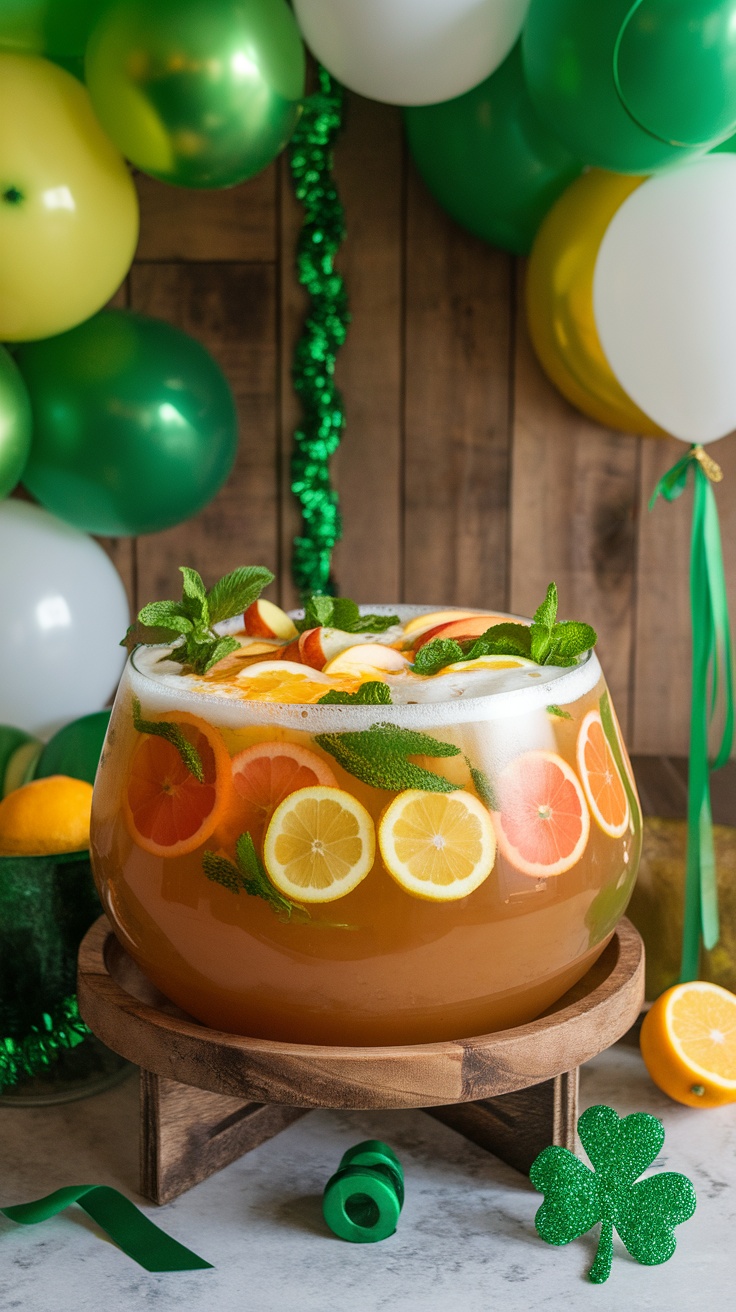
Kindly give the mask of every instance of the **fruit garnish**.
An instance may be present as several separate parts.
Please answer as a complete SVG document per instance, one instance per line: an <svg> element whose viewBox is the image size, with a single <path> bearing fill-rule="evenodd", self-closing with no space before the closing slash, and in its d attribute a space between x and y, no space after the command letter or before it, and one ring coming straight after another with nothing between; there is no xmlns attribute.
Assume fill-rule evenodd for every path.
<svg viewBox="0 0 736 1312"><path fill-rule="evenodd" d="M576 752L579 774L593 817L604 832L612 837L621 837L630 823L630 812L625 788L606 738L599 712L591 709L583 719L578 735Z"/></svg>
<svg viewBox="0 0 736 1312"><path fill-rule="evenodd" d="M137 623L131 626L121 644L131 650L138 644L175 644L170 658L194 673L204 674L220 660L238 649L238 639L217 635L212 626L246 611L275 576L264 566L239 567L219 580L208 593L198 572L188 567L179 567L183 577L182 601L165 601L150 603L139 612Z"/></svg>
<svg viewBox="0 0 736 1312"><path fill-rule="evenodd" d="M469 660L452 663L441 669L436 673L461 673L481 671L496 671L529 668L533 670L537 669L536 663L523 657L504 655L488 655Z"/></svg>
<svg viewBox="0 0 736 1312"><path fill-rule="evenodd" d="M583 789L574 771L559 755L545 751L530 751L517 756L499 775L496 784L499 810L494 814L501 853L521 873L538 878L558 875L572 868L582 856L589 838L590 817Z"/></svg>
<svg viewBox="0 0 736 1312"><path fill-rule="evenodd" d="M369 643L369 644L351 646L333 659L324 667L324 674L331 676L345 675L354 677L369 676L374 671L384 671L398 673L411 669L410 663L406 656L392 647Z"/></svg>
<svg viewBox="0 0 736 1312"><path fill-rule="evenodd" d="M458 618L443 622L419 635L414 645L415 653L433 639L454 640L459 643L476 639L487 633L495 620L496 625L507 622L496 616L490 614Z"/></svg>
<svg viewBox="0 0 736 1312"><path fill-rule="evenodd" d="M459 620L474 619L480 616L485 617L487 621L497 618L492 612L472 610L447 609L441 611L429 612L412 618L405 622L403 629L404 637L414 639L445 624L454 622Z"/></svg>
<svg viewBox="0 0 736 1312"><path fill-rule="evenodd" d="M659 996L646 1015L641 1029L640 1042L642 1056L653 1082L671 1098L688 1106L710 1107L736 1102L736 995L717 985L702 980L675 985Z"/></svg>
<svg viewBox="0 0 736 1312"><path fill-rule="evenodd" d="M89 831L93 788L88 782L61 775L53 775L23 785L8 794L0 803L0 856L56 855L86 851L89 847Z"/></svg>
<svg viewBox="0 0 736 1312"><path fill-rule="evenodd" d="M158 857L174 857L193 851L209 838L230 806L232 793L230 757L220 732L205 721L188 712L166 712L155 720L142 722L156 727L156 732L141 730L144 735L134 750L123 795L123 809L130 834L138 846ZM173 725L199 761L202 775L201 781L185 761L180 746L159 732L162 725Z"/></svg>
<svg viewBox="0 0 736 1312"><path fill-rule="evenodd" d="M351 634L366 633L382 633L401 622L397 615L362 614L357 604L353 600L320 595L313 595L306 600L304 618L295 622L299 632L322 626L329 627Z"/></svg>
<svg viewBox="0 0 736 1312"><path fill-rule="evenodd" d="M302 631L298 639L298 660L316 669L323 670L329 662L346 650L356 646L356 636L364 643L371 645L371 634L357 635L329 627L322 626Z"/></svg>
<svg viewBox="0 0 736 1312"><path fill-rule="evenodd" d="M460 899L475 891L489 876L495 861L496 841L491 817L485 807L471 794L461 790L448 795L410 789L400 793L383 812L378 829L379 846L387 871L401 887L413 895L426 900L444 902Z"/></svg>
<svg viewBox="0 0 736 1312"><path fill-rule="evenodd" d="M375 829L370 813L352 795L339 789L316 786L300 790L287 797L275 811L267 831L264 846L264 860L269 879L284 896L308 903L322 903L336 900L352 892L371 870L375 855Z"/></svg>
<svg viewBox="0 0 736 1312"><path fill-rule="evenodd" d="M233 893L238 894L242 891L251 896L256 896L266 901L279 918L286 921L295 920L308 921L311 917L305 908L282 896L270 880L256 850L251 834L246 832L241 834L236 843L236 864L221 854L206 850L203 855L203 871L209 880L219 883Z"/></svg>
<svg viewBox="0 0 736 1312"><path fill-rule="evenodd" d="M359 688L354 692L332 689L319 699L318 704L337 705L388 705L392 704L390 688L385 682L378 680L370 680L361 684Z"/></svg>
<svg viewBox="0 0 736 1312"><path fill-rule="evenodd" d="M198 752L190 737L186 735L176 722L167 716L162 717L158 720L143 720L140 701L134 697L132 701L133 725L138 733L162 738L171 744L178 753L185 768L202 784L205 778L203 764Z"/></svg>
<svg viewBox="0 0 736 1312"><path fill-rule="evenodd" d="M270 741L256 744L238 753L231 761L233 792L230 808L218 830L218 837L224 846L229 846L225 833L231 834L231 840L244 832L249 833L260 851L267 826L275 809L290 794L307 786L339 787L332 769L322 756L298 744L282 741Z"/></svg>
<svg viewBox="0 0 736 1312"><path fill-rule="evenodd" d="M296 626L288 614L275 604L265 599L261 598L250 604L244 611L243 621L245 633L250 636L265 638L277 638L288 642L297 636Z"/></svg>
<svg viewBox="0 0 736 1312"><path fill-rule="evenodd" d="M452 744L440 741L427 734L405 729L389 723L378 723L361 732L318 735L315 739L316 745L333 757L345 771L372 787L394 791L416 789L431 792L450 792L458 789L459 785L409 761L408 756L426 756L432 758L461 756L460 748Z"/></svg>
<svg viewBox="0 0 736 1312"><path fill-rule="evenodd" d="M333 684L332 680L320 672L296 662L282 660L259 662L242 671L237 678L237 686L248 699L281 702L291 704L310 704L316 702Z"/></svg>
<svg viewBox="0 0 736 1312"><path fill-rule="evenodd" d="M599 706L603 728L605 733L608 745L612 753L620 775L623 780L632 816L637 817L639 813L639 803L633 771L628 753L624 743L617 717L607 690L600 698Z"/></svg>

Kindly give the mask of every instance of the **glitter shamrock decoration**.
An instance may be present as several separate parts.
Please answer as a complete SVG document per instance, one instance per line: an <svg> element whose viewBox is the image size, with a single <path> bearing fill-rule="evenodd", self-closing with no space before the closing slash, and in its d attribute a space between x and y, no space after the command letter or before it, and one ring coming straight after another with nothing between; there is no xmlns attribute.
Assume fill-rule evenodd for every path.
<svg viewBox="0 0 736 1312"><path fill-rule="evenodd" d="M654 1116L639 1112L620 1119L612 1108L602 1105L587 1109L578 1120L578 1134L595 1171L562 1146L549 1146L535 1159L530 1172L531 1183L546 1197L534 1220L540 1237L554 1246L568 1244L600 1221L601 1229L597 1253L588 1277L595 1283L604 1283L610 1274L613 1255L613 1231L614 1225L630 1254L641 1264L654 1265L667 1261L675 1251L674 1227L692 1217L696 1204L695 1190L689 1178L669 1171L637 1182L639 1176L652 1164L664 1144L664 1125Z"/></svg>

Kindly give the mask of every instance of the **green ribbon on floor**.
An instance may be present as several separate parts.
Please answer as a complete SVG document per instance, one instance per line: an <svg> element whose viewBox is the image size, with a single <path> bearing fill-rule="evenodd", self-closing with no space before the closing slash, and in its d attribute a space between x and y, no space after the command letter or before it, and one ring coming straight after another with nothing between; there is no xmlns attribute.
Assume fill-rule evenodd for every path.
<svg viewBox="0 0 736 1312"><path fill-rule="evenodd" d="M163 1232L128 1199L116 1190L107 1186L81 1185L62 1188L40 1199L24 1204L0 1208L0 1212L14 1222L25 1225L34 1224L51 1218L75 1202L80 1205L90 1216L129 1257L149 1272L168 1272L212 1268L210 1264Z"/></svg>
<svg viewBox="0 0 736 1312"><path fill-rule="evenodd" d="M683 982L699 978L700 938L709 951L719 940L718 898L710 794L710 772L723 766L730 756L734 733L733 657L718 513L712 483L722 481L722 470L700 445L696 445L659 480L650 503L650 510L659 495L673 502L685 489L691 471L694 479L694 500L691 536L690 583L693 651L688 789L688 824L684 919L680 978ZM724 717L721 738L714 760L709 763L708 746L709 729L719 709Z"/></svg>

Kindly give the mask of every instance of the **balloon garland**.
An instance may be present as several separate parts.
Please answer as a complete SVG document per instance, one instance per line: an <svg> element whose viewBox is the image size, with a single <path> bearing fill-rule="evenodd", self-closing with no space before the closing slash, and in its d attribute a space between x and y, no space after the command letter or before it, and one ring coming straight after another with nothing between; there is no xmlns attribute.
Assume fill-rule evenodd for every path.
<svg viewBox="0 0 736 1312"><path fill-rule="evenodd" d="M307 289L311 300L302 335L295 349L292 371L293 386L303 405L303 420L294 433L291 489L302 507L303 530L293 543L292 574L300 594L332 592L330 572L332 549L342 534L338 497L330 482L329 462L340 442L345 422L343 397L333 382L336 354L345 341L349 317L345 280L334 269L334 258L345 236L344 211L331 173L333 145L343 125L344 92L342 86L321 65L318 69L319 90L309 97L289 150L294 192L305 208L297 253L297 280Z"/></svg>

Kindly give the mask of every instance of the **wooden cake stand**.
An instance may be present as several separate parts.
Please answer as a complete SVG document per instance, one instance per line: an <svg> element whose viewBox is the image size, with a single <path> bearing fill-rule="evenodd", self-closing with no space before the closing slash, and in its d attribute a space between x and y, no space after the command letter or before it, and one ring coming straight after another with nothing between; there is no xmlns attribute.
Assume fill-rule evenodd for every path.
<svg viewBox="0 0 736 1312"><path fill-rule="evenodd" d="M79 950L78 1000L83 1019L109 1048L141 1067L141 1194L164 1204L271 1137L313 1108L367 1109L421 1108L521 1171L527 1171L537 1154L551 1142L574 1149L579 1066L616 1042L635 1023L644 998L644 950L640 935L624 918L602 955L585 977L540 1018L528 1024L483 1036L424 1045L356 1048L290 1044L244 1037L208 1029L178 1009L153 987L119 945L104 915L90 929Z"/></svg>

